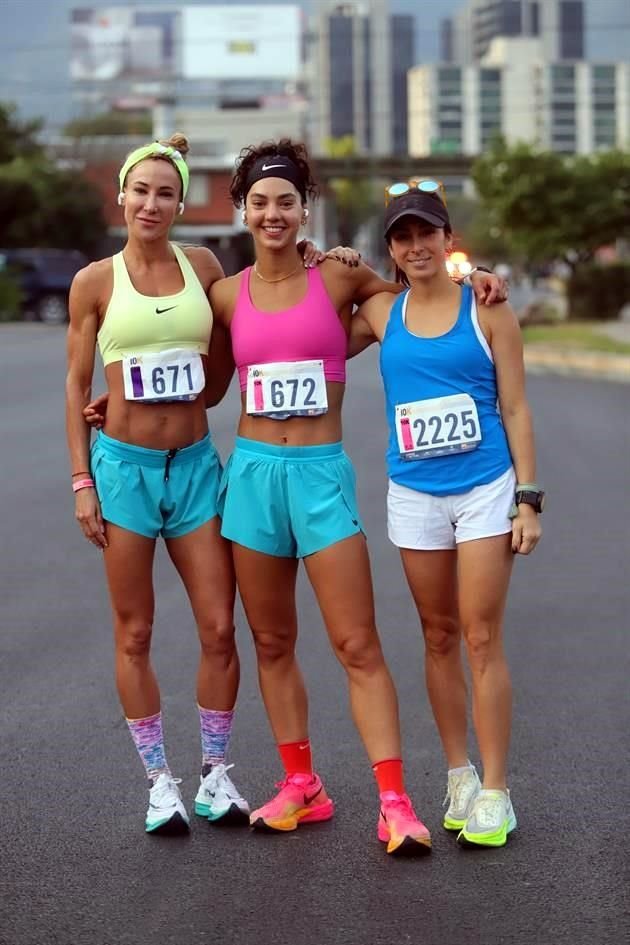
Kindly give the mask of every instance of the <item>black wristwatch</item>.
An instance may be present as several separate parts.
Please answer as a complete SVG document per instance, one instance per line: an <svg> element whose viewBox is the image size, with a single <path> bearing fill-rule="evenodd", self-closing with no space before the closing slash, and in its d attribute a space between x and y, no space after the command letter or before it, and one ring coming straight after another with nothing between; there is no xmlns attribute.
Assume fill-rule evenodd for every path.
<svg viewBox="0 0 630 945"><path fill-rule="evenodd" d="M532 506L538 514L542 513L545 503L545 492L539 488L529 487L517 487L515 494L515 505L526 504Z"/></svg>

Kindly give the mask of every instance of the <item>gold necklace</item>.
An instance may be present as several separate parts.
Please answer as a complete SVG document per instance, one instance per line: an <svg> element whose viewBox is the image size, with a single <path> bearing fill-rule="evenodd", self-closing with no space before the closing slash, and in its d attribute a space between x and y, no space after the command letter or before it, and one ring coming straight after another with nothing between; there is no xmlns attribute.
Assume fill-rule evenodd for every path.
<svg viewBox="0 0 630 945"><path fill-rule="evenodd" d="M262 276L258 271L256 262L253 267L256 276L262 281L268 283L275 283L286 280L294 275L303 267L303 263L299 262L296 268L291 272L286 275L282 276L278 278L270 279Z"/></svg>

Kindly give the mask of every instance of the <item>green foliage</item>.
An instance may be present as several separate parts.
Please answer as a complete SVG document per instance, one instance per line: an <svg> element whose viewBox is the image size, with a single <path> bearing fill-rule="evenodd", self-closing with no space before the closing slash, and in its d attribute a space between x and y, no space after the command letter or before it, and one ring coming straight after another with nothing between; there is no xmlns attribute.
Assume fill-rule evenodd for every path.
<svg viewBox="0 0 630 945"><path fill-rule="evenodd" d="M17 118L17 109L14 105L0 101L0 165L7 163L20 156L27 158L34 157L42 153L42 148L37 137L43 125L43 121L39 119L23 123L19 122Z"/></svg>
<svg viewBox="0 0 630 945"><path fill-rule="evenodd" d="M0 322L12 321L20 318L21 302L21 293L18 285L9 272L5 271L0 271Z"/></svg>
<svg viewBox="0 0 630 945"><path fill-rule="evenodd" d="M540 151L525 142L510 147L499 138L489 150L475 162L472 175L483 205L487 228L531 261L547 261L562 258L573 267L591 259L595 250L614 241L623 234L630 216L630 152L610 151L587 156L568 157L552 152Z"/></svg>
<svg viewBox="0 0 630 945"><path fill-rule="evenodd" d="M118 136L123 135L136 135L151 136L153 128L152 117L148 112L135 113L114 111L104 113L84 118L78 118L71 121L64 127L64 134L75 138L104 135Z"/></svg>
<svg viewBox="0 0 630 945"><path fill-rule="evenodd" d="M102 201L99 191L75 172L59 170L34 140L40 125L37 121L23 126L16 121L14 107L0 105L0 191L0 247L13 248L28 247L78 249L89 255L96 252L106 233L106 225L102 210Z"/></svg>
<svg viewBox="0 0 630 945"><path fill-rule="evenodd" d="M623 306L630 301L630 265L621 263L603 266L595 264L584 265L572 272L567 289L570 314L572 319L588 321L617 319Z"/></svg>
<svg viewBox="0 0 630 945"><path fill-rule="evenodd" d="M373 187L369 181L345 178L331 181L330 188L333 195L336 214L337 239L341 245L351 246L361 226L373 217L379 206L375 196ZM329 155L336 158L347 158L356 155L356 143L351 135L327 140L326 149Z"/></svg>

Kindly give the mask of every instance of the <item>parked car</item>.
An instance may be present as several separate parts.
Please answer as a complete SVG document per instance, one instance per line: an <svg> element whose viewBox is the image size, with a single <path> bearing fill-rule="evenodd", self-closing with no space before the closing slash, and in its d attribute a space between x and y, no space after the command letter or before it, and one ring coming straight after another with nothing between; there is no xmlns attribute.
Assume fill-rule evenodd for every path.
<svg viewBox="0 0 630 945"><path fill-rule="evenodd" d="M48 324L64 324L68 318L68 294L72 280L77 271L88 264L88 260L80 251L53 249L0 249L0 271L6 270L13 276L21 291L23 316L28 319L39 320Z"/></svg>

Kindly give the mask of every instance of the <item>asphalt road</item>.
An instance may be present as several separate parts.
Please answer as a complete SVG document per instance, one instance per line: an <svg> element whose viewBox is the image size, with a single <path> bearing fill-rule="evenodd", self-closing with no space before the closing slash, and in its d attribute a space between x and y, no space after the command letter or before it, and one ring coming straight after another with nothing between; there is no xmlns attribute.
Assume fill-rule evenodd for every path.
<svg viewBox="0 0 630 945"><path fill-rule="evenodd" d="M1 530L0 589L0 812L0 945L251 945L397 945L409 942L430 945L616 945L627 940L630 913L628 888L629 572L628 488L630 392L626 386L569 378L531 377L530 395L537 426L540 474L550 493L543 542L532 559L517 561L507 620L507 644L516 690L510 784L520 827L502 851L465 851L440 826L446 775L422 683L422 651L417 620L402 580L397 555L385 537L384 419L376 362L370 351L352 364L345 418L347 447L357 466L362 510L368 528L381 632L401 698L408 788L435 837L431 858L407 862L388 858L376 839L376 790L360 744L350 722L342 674L332 658L308 585L300 584L301 656L311 695L312 735L318 768L338 806L334 821L275 838L213 828L197 817L189 838L147 838L142 830L146 799L143 775L121 717L113 686L110 617L99 553L83 540L73 518L63 431L64 334L60 328L0 325ZM199 742L194 693L196 646L194 626L181 588L163 553L157 561L158 606L154 657L162 687L168 755L190 807L197 783ZM236 783L254 804L266 799L280 771L259 699L247 629L239 615L242 687L231 753ZM218 446L226 456L236 418L234 390L212 418Z"/></svg>

